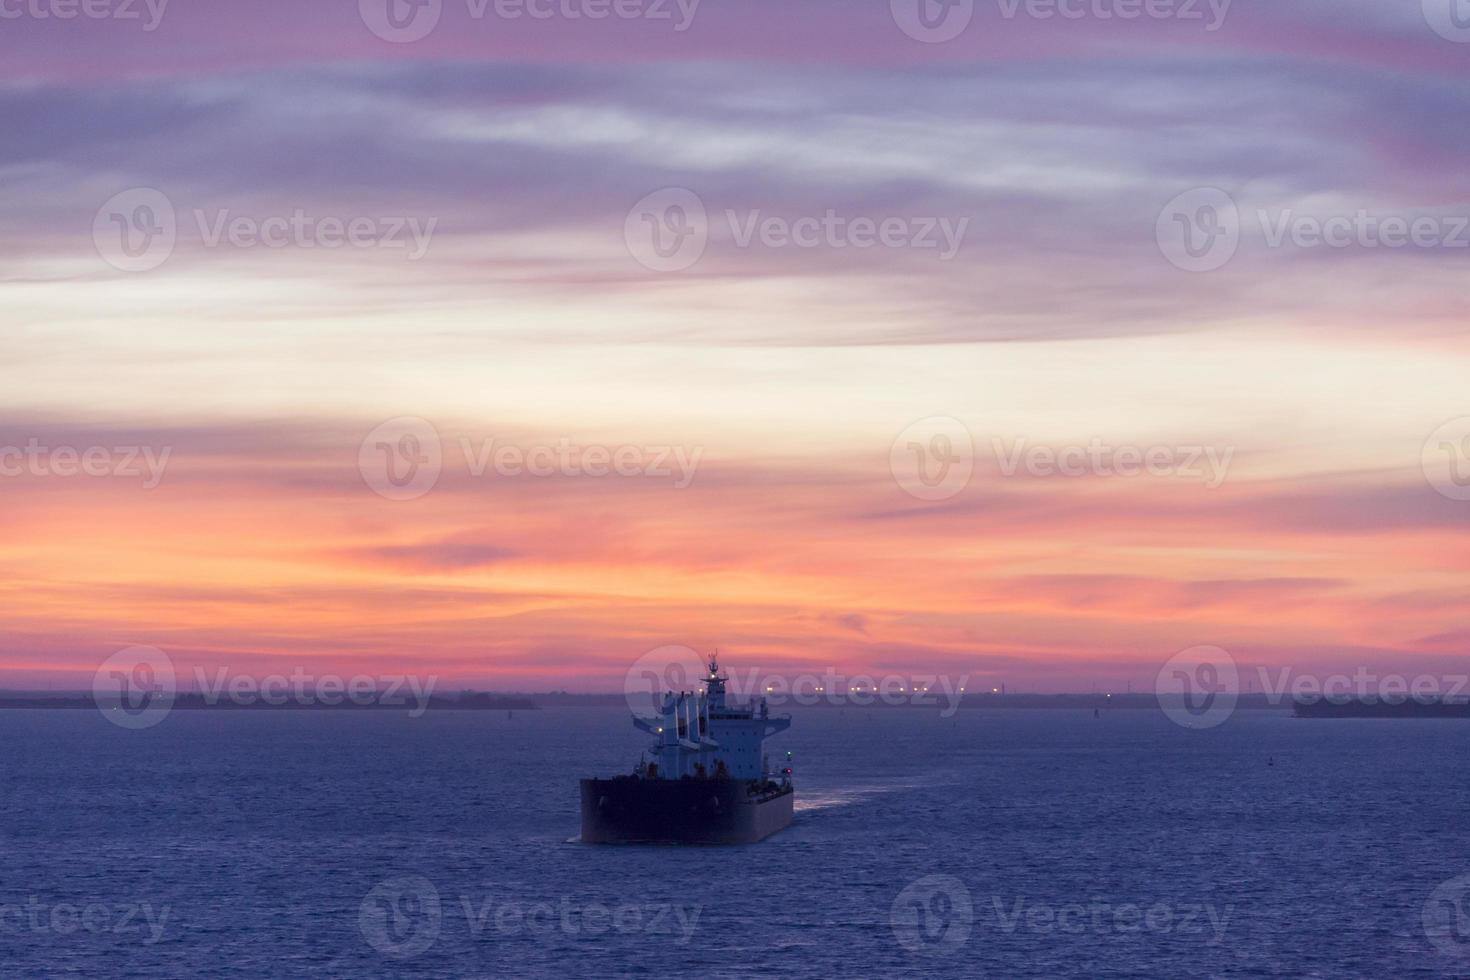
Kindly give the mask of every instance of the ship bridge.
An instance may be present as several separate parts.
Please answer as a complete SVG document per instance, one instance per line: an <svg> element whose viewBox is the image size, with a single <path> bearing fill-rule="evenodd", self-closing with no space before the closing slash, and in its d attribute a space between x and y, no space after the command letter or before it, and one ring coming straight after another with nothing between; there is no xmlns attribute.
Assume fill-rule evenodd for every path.
<svg viewBox="0 0 1470 980"><path fill-rule="evenodd" d="M715 655L709 660L703 691L665 692L654 716L634 718L635 727L655 736L654 754L658 765L651 775L668 779L703 776L752 780L771 779L771 770L763 750L764 739L791 727L790 715L771 716L765 697L742 704L731 703L727 697L727 676L721 672Z"/></svg>

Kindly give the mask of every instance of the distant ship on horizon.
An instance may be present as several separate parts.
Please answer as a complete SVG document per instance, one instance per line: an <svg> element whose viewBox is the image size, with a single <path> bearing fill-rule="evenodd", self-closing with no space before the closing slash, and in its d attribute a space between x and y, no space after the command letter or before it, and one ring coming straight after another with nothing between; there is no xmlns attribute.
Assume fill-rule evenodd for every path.
<svg viewBox="0 0 1470 980"><path fill-rule="evenodd" d="M1379 695L1372 697L1358 697L1346 699L1335 699L1326 697L1310 698L1297 697L1293 699L1293 713L1296 718L1317 719L1352 719L1356 718L1397 719L1431 718L1444 719L1470 719L1470 702L1438 697L1422 698L1407 696L1401 698Z"/></svg>
<svg viewBox="0 0 1470 980"><path fill-rule="evenodd" d="M652 717L634 716L633 725L656 739L631 775L581 779L582 842L591 843L754 843L790 825L794 810L794 789L789 751L786 764L775 772L764 751L764 739L790 727L790 716L771 716L764 697L742 705L726 701L727 676L721 673L716 657L710 657L702 691L664 692Z"/></svg>

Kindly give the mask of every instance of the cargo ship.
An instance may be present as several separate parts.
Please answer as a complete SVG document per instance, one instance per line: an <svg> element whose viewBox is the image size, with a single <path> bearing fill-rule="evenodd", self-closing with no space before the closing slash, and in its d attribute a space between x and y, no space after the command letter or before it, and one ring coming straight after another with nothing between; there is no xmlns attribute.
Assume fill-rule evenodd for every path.
<svg viewBox="0 0 1470 980"><path fill-rule="evenodd" d="M633 715L634 726L655 738L632 774L581 780L582 841L586 843L657 843L724 844L755 843L783 829L793 820L794 791L789 751L780 770L772 769L763 740L790 727L790 716L772 716L763 697L741 705L726 700L727 676L721 673L716 657L709 659L703 691L662 692L650 706L655 712L648 716Z"/></svg>
<svg viewBox="0 0 1470 980"><path fill-rule="evenodd" d="M1470 719L1470 703L1447 698L1434 697L1422 698L1404 696L1400 697L1381 695L1373 698L1334 699L1325 697L1312 699L1297 697L1293 703L1293 712L1296 718L1317 719L1357 719L1362 718L1385 719Z"/></svg>

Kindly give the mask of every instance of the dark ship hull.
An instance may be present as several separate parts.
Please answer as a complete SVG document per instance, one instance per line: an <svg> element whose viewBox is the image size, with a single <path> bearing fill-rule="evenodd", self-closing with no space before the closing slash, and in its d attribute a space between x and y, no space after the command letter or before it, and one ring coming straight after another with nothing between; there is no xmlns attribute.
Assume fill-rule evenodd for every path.
<svg viewBox="0 0 1470 980"><path fill-rule="evenodd" d="M1312 701L1297 698L1293 705L1294 715L1299 718L1322 719L1377 718L1406 719L1421 718L1447 718L1470 719L1470 703L1452 701L1438 698L1423 700L1412 698L1388 700L1379 697L1372 700L1358 699L1333 701L1325 698Z"/></svg>
<svg viewBox="0 0 1470 980"><path fill-rule="evenodd" d="M582 842L591 843L669 843L736 844L757 842L787 827L793 819L794 792L790 785L762 784L730 779L652 779L627 776L608 779L581 779Z"/></svg>

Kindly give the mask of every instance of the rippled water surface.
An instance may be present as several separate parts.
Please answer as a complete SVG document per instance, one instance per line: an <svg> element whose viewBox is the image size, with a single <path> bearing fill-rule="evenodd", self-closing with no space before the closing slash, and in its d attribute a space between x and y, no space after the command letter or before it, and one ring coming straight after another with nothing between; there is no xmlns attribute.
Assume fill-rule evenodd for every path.
<svg viewBox="0 0 1470 980"><path fill-rule="evenodd" d="M644 742L620 710L586 708L504 713L357 714L176 711L155 729L126 732L92 712L0 712L0 846L0 977L38 976L830 977L911 975L1020 977L1249 976L1392 977L1470 975L1470 929L1456 930L1453 914L1470 872L1470 724L1440 721L1304 722L1276 713L1241 711L1217 731L1185 732L1156 712L963 711L797 709L795 726L769 744L796 752L799 800L794 826L758 846L697 848L600 847L577 844L577 777L629 770Z"/></svg>

